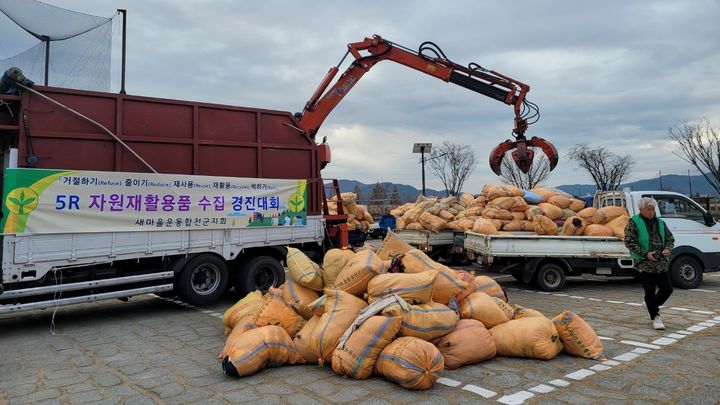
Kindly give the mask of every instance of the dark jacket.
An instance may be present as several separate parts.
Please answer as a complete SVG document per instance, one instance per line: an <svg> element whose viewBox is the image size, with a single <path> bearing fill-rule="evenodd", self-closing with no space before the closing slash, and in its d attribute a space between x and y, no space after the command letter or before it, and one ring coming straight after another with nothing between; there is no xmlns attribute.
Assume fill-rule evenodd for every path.
<svg viewBox="0 0 720 405"><path fill-rule="evenodd" d="M636 267L639 271L657 273L668 271L668 257L662 256L661 252L665 249L671 250L674 246L674 238L666 223L665 226L665 239L664 244L659 231L658 219L655 217L649 220L641 216L648 231L650 242L650 251L656 251L655 257L658 261L642 260L636 260ZM638 231L636 223L631 219L625 229L625 246L632 252L645 258L648 252L641 247L638 242Z"/></svg>
<svg viewBox="0 0 720 405"><path fill-rule="evenodd" d="M390 230L395 230L396 226L396 219L394 216L387 214L383 214L380 219L379 222L379 227L384 234L389 226Z"/></svg>

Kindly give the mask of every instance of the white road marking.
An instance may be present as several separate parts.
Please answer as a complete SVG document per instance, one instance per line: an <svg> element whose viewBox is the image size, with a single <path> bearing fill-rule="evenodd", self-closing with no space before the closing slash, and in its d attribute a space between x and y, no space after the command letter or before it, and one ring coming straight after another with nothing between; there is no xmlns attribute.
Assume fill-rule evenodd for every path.
<svg viewBox="0 0 720 405"><path fill-rule="evenodd" d="M705 329L707 329L708 328L704 326L694 325L695 326L688 327L687 330L689 331L696 332L701 331Z"/></svg>
<svg viewBox="0 0 720 405"><path fill-rule="evenodd" d="M481 396L484 398L490 398L496 395L497 395L497 393L474 385L469 384L465 386L461 389L466 390L472 392Z"/></svg>
<svg viewBox="0 0 720 405"><path fill-rule="evenodd" d="M621 364L620 362L612 360L607 360L601 363L602 364L609 366L615 366Z"/></svg>
<svg viewBox="0 0 720 405"><path fill-rule="evenodd" d="M674 333L670 333L672 334L667 335L667 337L677 339L681 339L687 336L683 334Z"/></svg>
<svg viewBox="0 0 720 405"><path fill-rule="evenodd" d="M626 302L626 305L635 306L639 307L642 306L642 303L632 303L628 302L627 304Z"/></svg>
<svg viewBox="0 0 720 405"><path fill-rule="evenodd" d="M597 337L601 340L607 340L611 341L615 340L615 339L608 337L603 336L599 336Z"/></svg>
<svg viewBox="0 0 720 405"><path fill-rule="evenodd" d="M539 291L536 293L546 295L550 295L551 293L549 292L543 291Z"/></svg>
<svg viewBox="0 0 720 405"><path fill-rule="evenodd" d="M674 332L677 333L686 335L690 335L694 333L694 332L684 330L681 330Z"/></svg>
<svg viewBox="0 0 720 405"><path fill-rule="evenodd" d="M571 295L568 297L576 299L586 299L586 297L582 296L577 296Z"/></svg>
<svg viewBox="0 0 720 405"><path fill-rule="evenodd" d="M531 392L525 391L521 391L514 394L504 396L498 399L498 403L499 402L510 405L519 404L523 403L528 399L532 398L535 395Z"/></svg>
<svg viewBox="0 0 720 405"><path fill-rule="evenodd" d="M662 347L654 345L640 342L639 342L627 340L623 340L619 342L626 344L640 347L650 349L659 349Z"/></svg>
<svg viewBox="0 0 720 405"><path fill-rule="evenodd" d="M555 391L556 389L557 388L543 384L541 384L536 386L529 389L529 391L530 391L541 394L545 393L549 393Z"/></svg>
<svg viewBox="0 0 720 405"><path fill-rule="evenodd" d="M716 312L711 311L699 310L694 310L693 313L696 313L710 315L714 314Z"/></svg>
<svg viewBox="0 0 720 405"><path fill-rule="evenodd" d="M619 304L624 304L624 302L622 301L606 300L608 301L604 301L608 303Z"/></svg>
<svg viewBox="0 0 720 405"><path fill-rule="evenodd" d="M713 320L720 321L720 316L716 316L718 317L713 318Z"/></svg>
<svg viewBox="0 0 720 405"><path fill-rule="evenodd" d="M662 338L657 339L652 342L654 344L663 345L663 346L678 342L677 341L677 339L670 338L666 337L662 337Z"/></svg>
<svg viewBox="0 0 720 405"><path fill-rule="evenodd" d="M447 378L443 377L441 377L436 380L436 382L451 387L456 387L462 384L461 382Z"/></svg>
<svg viewBox="0 0 720 405"><path fill-rule="evenodd" d="M611 369L611 367L603 364L596 364L596 365L589 367L592 370L597 371L595 372L603 371Z"/></svg>
<svg viewBox="0 0 720 405"><path fill-rule="evenodd" d="M532 290L522 289L520 291L531 293L535 293L537 291Z"/></svg>
<svg viewBox="0 0 720 405"><path fill-rule="evenodd" d="M615 360L626 362L629 361L636 359L639 355L635 353L630 352L626 352L626 353L620 355L613 358Z"/></svg>
<svg viewBox="0 0 720 405"><path fill-rule="evenodd" d="M556 379L548 382L551 384L560 387L566 387L570 385L570 382L560 379Z"/></svg>
<svg viewBox="0 0 720 405"><path fill-rule="evenodd" d="M691 311L691 309L679 307L672 307L667 309L670 309L668 310L683 311Z"/></svg>
<svg viewBox="0 0 720 405"><path fill-rule="evenodd" d="M641 354L645 354L651 351L652 350L648 349L639 347L637 348L636 348L631 351L632 353Z"/></svg>
<svg viewBox="0 0 720 405"><path fill-rule="evenodd" d="M596 298L587 298L588 300L593 301L599 302L603 300Z"/></svg>
<svg viewBox="0 0 720 405"><path fill-rule="evenodd" d="M707 322L702 322L698 323L698 325L708 327L710 327L715 325L715 323Z"/></svg>
<svg viewBox="0 0 720 405"><path fill-rule="evenodd" d="M688 291L700 292L704 292L715 293L717 292L713 290L699 289L688 289Z"/></svg>
<svg viewBox="0 0 720 405"><path fill-rule="evenodd" d="M551 295L553 295L563 297L568 297L569 295L567 294L559 293L555 293Z"/></svg>
<svg viewBox="0 0 720 405"><path fill-rule="evenodd" d="M574 380L581 380L591 375L595 374L595 371L590 370L586 369L582 369L566 375L565 374L565 378L568 378Z"/></svg>

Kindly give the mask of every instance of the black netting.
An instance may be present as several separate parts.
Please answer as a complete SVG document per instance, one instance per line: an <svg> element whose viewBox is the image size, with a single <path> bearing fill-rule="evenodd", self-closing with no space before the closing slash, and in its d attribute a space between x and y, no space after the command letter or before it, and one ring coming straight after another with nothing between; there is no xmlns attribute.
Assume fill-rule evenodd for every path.
<svg viewBox="0 0 720 405"><path fill-rule="evenodd" d="M37 38L42 39L39 43L11 57L0 59L0 75L10 67L15 66L21 68L25 76L40 85L44 84L46 47L49 46L49 62L48 85L52 86L100 91L111 91L112 54L114 33L114 19L94 16L74 12L31 0L20 1L14 0L0 0L0 11L18 25L18 32L21 28ZM43 41L42 37L47 37L50 41Z"/></svg>

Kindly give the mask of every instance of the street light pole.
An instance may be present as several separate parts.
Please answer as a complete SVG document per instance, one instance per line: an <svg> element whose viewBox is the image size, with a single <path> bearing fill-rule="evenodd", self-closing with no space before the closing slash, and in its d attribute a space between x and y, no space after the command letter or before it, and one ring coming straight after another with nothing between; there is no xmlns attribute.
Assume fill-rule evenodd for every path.
<svg viewBox="0 0 720 405"><path fill-rule="evenodd" d="M425 152L431 153L432 145L431 143L415 143L413 146L413 153L420 153L421 155L422 189L422 194L424 197L426 192L425 183L425 161L424 156Z"/></svg>

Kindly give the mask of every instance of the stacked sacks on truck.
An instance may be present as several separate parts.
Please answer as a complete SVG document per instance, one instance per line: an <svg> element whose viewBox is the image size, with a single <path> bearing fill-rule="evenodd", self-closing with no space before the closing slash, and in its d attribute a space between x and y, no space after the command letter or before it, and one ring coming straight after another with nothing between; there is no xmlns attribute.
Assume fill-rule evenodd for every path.
<svg viewBox="0 0 720 405"><path fill-rule="evenodd" d="M378 357L375 366L376 373L399 384L406 389L417 390L425 390L430 388L439 377L445 365L442 353L431 343L412 337L400 337L385 347Z"/></svg>
<svg viewBox="0 0 720 405"><path fill-rule="evenodd" d="M366 232L369 228L370 224L374 223L374 219L367 209L367 206L357 204L357 195L352 192L341 193L343 213L349 216L347 221L349 230L359 230ZM332 196L328 202L328 210L331 215L335 215L339 213L337 196Z"/></svg>

